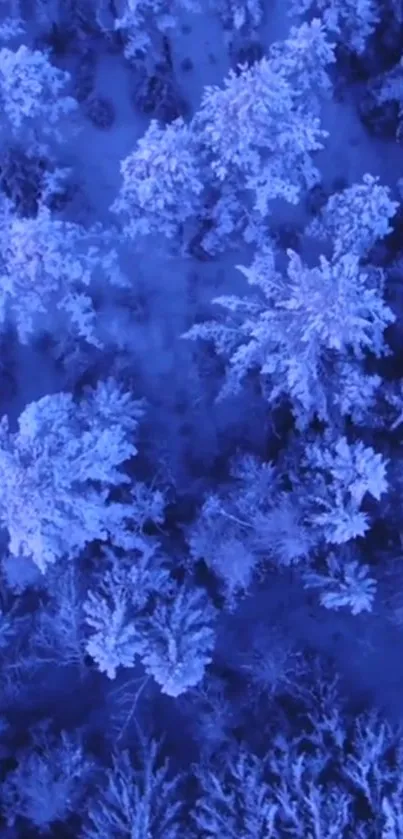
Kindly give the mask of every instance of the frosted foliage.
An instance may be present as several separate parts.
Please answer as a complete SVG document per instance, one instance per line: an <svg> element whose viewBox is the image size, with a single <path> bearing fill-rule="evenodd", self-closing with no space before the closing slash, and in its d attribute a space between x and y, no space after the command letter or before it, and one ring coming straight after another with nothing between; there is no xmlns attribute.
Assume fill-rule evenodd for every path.
<svg viewBox="0 0 403 839"><path fill-rule="evenodd" d="M301 189L316 183L318 174L311 160L311 153L322 148L322 140L327 134L321 130L318 118L296 103L295 87L288 80L286 72L273 67L269 59L264 58L251 67L243 69L238 75L232 70L224 81L224 88L206 87L201 106L194 123L201 133L201 139L211 159L211 169L220 182L232 177L255 192L257 209L265 215L269 200L280 197L292 203L297 203Z"/></svg>
<svg viewBox="0 0 403 839"><path fill-rule="evenodd" d="M292 27L286 40L275 43L270 47L269 56L272 67L282 73L286 73L288 82L295 85L295 95L305 107L309 106L313 111L318 110L322 99L330 97L333 86L326 68L336 61L334 53L334 45L329 42L326 30L321 20L315 19L309 23L305 23L298 27Z"/></svg>
<svg viewBox="0 0 403 839"><path fill-rule="evenodd" d="M232 537L227 540L223 540L220 544L216 545L213 566L217 574L225 581L230 601L234 596L234 594L240 591L246 592L250 587L257 562L257 558L249 548L239 539Z"/></svg>
<svg viewBox="0 0 403 839"><path fill-rule="evenodd" d="M399 206L397 202L391 200L389 188L379 185L379 178L367 174L363 176L363 181L331 196L322 210L319 217L313 221L308 229L308 233L321 239L328 239L332 242L334 258L349 253L362 257L369 252L377 240L384 238L391 230L390 222Z"/></svg>
<svg viewBox="0 0 403 839"><path fill-rule="evenodd" d="M86 425L94 424L101 434L107 434L111 430L117 430L117 425L126 434L131 437L138 427L138 421L143 416L145 405L144 400L134 400L130 392L122 389L111 377L106 380L98 382L95 388L87 388L86 393L86 398L80 405L80 415ZM98 476L97 481L102 479Z"/></svg>
<svg viewBox="0 0 403 839"><path fill-rule="evenodd" d="M334 445L326 446L325 440L322 444L313 444L307 447L306 455L310 468L318 469L331 476L334 485L342 491L348 491L354 501L360 505L366 493L368 493L379 502L381 496L387 489L386 469L387 465L381 454L377 453L370 447L366 447L362 441L350 444L345 437L340 437Z"/></svg>
<svg viewBox="0 0 403 839"><path fill-rule="evenodd" d="M213 11L218 13L223 23L224 29L237 31L246 29L251 30L257 29L262 20L263 12L263 8L261 0L217 0L210 0L210 4Z"/></svg>
<svg viewBox="0 0 403 839"><path fill-rule="evenodd" d="M113 248L107 249L101 244L94 244L94 234L79 225L53 218L48 208L42 207L35 218L22 218L14 216L7 205L3 203L0 236L0 322L7 326L9 319L15 324L21 342L26 343L38 329L54 328L60 331L60 326L65 326L77 336L91 343L98 344L95 332L95 314L91 297L88 292L92 282L103 277L117 284L121 278L117 253ZM57 318L57 311L61 312L61 325Z"/></svg>
<svg viewBox="0 0 403 839"><path fill-rule="evenodd" d="M383 333L387 326L395 320L395 316L382 299L383 283L383 275L376 273L369 274L360 269L358 257L351 254L339 255L338 259L330 262L322 255L318 268L310 269L305 266L297 253L288 250L289 262L288 272L290 284L287 290L290 299L276 300L276 309L290 312L298 331L298 336L303 345L317 343L330 350L335 350L341 353L348 348L352 349L356 357L360 358L364 350L369 350L378 356L382 355L384 348Z"/></svg>
<svg viewBox="0 0 403 839"><path fill-rule="evenodd" d="M321 771L328 762L328 755L318 752L313 755L298 752L295 745L280 735L277 739L276 746L269 754L269 771L274 774L273 793L274 800L278 806L279 829L276 839L288 834L303 839L310 837L317 839L339 839L348 835L344 831L351 823L351 797L328 779L321 778Z"/></svg>
<svg viewBox="0 0 403 839"><path fill-rule="evenodd" d="M302 669L300 653L294 650L293 644L279 632L274 629L272 625L268 626L264 621L257 624L253 631L253 638L242 658L246 660L242 668L248 675L249 684L257 694L274 697L280 694L284 688L293 688Z"/></svg>
<svg viewBox="0 0 403 839"><path fill-rule="evenodd" d="M227 245L229 239L234 239L239 234L243 235L246 241L248 234L248 223L250 227L251 235L250 241L252 241L252 225L253 221L249 212L246 202L235 194L233 187L230 183L220 185L220 195L208 212L209 224L208 229L202 240L203 249L213 255L221 252Z"/></svg>
<svg viewBox="0 0 403 839"><path fill-rule="evenodd" d="M401 797L401 789L398 793L387 797L385 796L382 800L382 812L384 821L382 835L382 839L400 839L403 835L403 807Z"/></svg>
<svg viewBox="0 0 403 839"><path fill-rule="evenodd" d="M33 750L23 755L16 769L8 775L1 792L1 798L8 824L12 826L18 817L26 818L41 832L47 832L55 822L62 822L75 812L83 790L85 777L90 767L86 761L80 744L63 732L59 743L54 744L41 737Z"/></svg>
<svg viewBox="0 0 403 839"><path fill-rule="evenodd" d="M17 37L22 35L24 32L24 25L21 19L13 19L11 16L1 21L0 26L0 42L6 42L12 40Z"/></svg>
<svg viewBox="0 0 403 839"><path fill-rule="evenodd" d="M363 52L368 38L374 31L379 19L379 6L376 0L291 0L289 9L290 14L300 17L311 11L319 14L326 28L333 34L340 36L340 40L357 53Z"/></svg>
<svg viewBox="0 0 403 839"><path fill-rule="evenodd" d="M240 752L238 756L228 764L220 774L213 772L207 767L203 772L199 771L199 782L202 790L193 815L199 834L207 839L214 839L218 836L239 837L243 839L275 839L279 836L276 817L278 809L271 789L264 778L264 768L263 761L245 752Z"/></svg>
<svg viewBox="0 0 403 839"><path fill-rule="evenodd" d="M207 502L202 509L200 517L192 528L189 538L189 545L192 556L196 559L203 559L206 563L217 575L223 581L227 598L231 604L238 593L247 591L252 581L258 558L248 541L247 537L235 526L221 513L221 508L211 514L209 509L212 505Z"/></svg>
<svg viewBox="0 0 403 839"><path fill-rule="evenodd" d="M319 528L327 542L340 544L365 534L369 527L368 515L360 509L362 501L367 493L378 501L388 487L386 476L387 461L370 447L366 447L361 441L349 444L345 437L341 437L333 444L325 438L321 441L308 446L306 450L306 461L313 478L313 484L310 491L312 506L311 523Z"/></svg>
<svg viewBox="0 0 403 839"><path fill-rule="evenodd" d="M12 639L17 635L18 631L18 627L17 622L12 620L12 614L4 612L2 607L0 604L0 650L7 649Z"/></svg>
<svg viewBox="0 0 403 839"><path fill-rule="evenodd" d="M135 482L131 493L132 497L133 522L135 522L139 531L142 531L144 526L148 522L153 522L158 525L163 523L164 519L165 498L162 492L155 490L140 482Z"/></svg>
<svg viewBox="0 0 403 839"><path fill-rule="evenodd" d="M145 134L138 142L137 149L121 162L121 172L123 183L119 194L111 209L122 216L124 233L131 238L141 235L162 233L169 238L173 238L187 219L194 216L200 206L199 196L203 190L201 175L198 168L195 145L191 129L180 118L162 129L154 119Z"/></svg>
<svg viewBox="0 0 403 839"><path fill-rule="evenodd" d="M181 805L177 789L180 777L169 778L169 763L159 760L157 743L152 741L143 745L143 763L140 769L133 767L128 752L123 752L113 758L113 769L107 770L105 781L97 791L97 795L88 802L87 821L81 834L83 839L151 839L183 839L183 833L177 818Z"/></svg>
<svg viewBox="0 0 403 839"><path fill-rule="evenodd" d="M312 538L303 521L303 516L295 497L281 493L272 508L264 514L258 514L256 518L256 527L254 535L254 542L257 550L265 556L269 556L278 566L289 566L299 563L307 558L312 546Z"/></svg>
<svg viewBox="0 0 403 839"><path fill-rule="evenodd" d="M399 380L398 382L388 383L389 387L385 388L384 391L387 402L392 410L392 414L395 418L390 427L392 431L396 429L403 423L403 381Z"/></svg>
<svg viewBox="0 0 403 839"><path fill-rule="evenodd" d="M12 554L29 556L41 570L64 555L72 556L94 539L105 540L116 531L121 531L128 512L124 505L109 502L110 488L126 483L129 479L118 467L137 453L132 438L142 412L139 405L128 393L121 393L117 385L110 381L100 384L87 404L77 405L70 394L53 394L28 405L19 418L19 430L15 433L9 433L7 418L2 421L0 449L0 473L1 477L0 506L2 522L9 535L9 549ZM107 412L108 425L101 411L106 387L110 395L110 406L115 405L116 413Z"/></svg>
<svg viewBox="0 0 403 839"><path fill-rule="evenodd" d="M58 666L78 666L83 669L85 652L84 621L81 580L79 572L73 561L66 564L59 564L50 568L45 580L42 575L42 584L46 585L49 595L49 599L39 618L37 631L34 636L34 645L44 658Z"/></svg>
<svg viewBox="0 0 403 839"><path fill-rule="evenodd" d="M152 37L156 30L162 33L167 32L176 25L178 15L183 11L194 12L200 11L200 4L198 0L117 0L116 5L118 15L113 23L116 30L126 30L128 41L125 51L126 57L130 59L135 56L136 50L146 50L152 43Z"/></svg>
<svg viewBox="0 0 403 839"><path fill-rule="evenodd" d="M402 759L401 742L401 733L382 720L377 711L372 710L360 715L356 722L352 749L343 766L343 773L356 791L363 794L374 815L378 816L383 809L382 803L385 793L395 787L396 792L401 796L401 763ZM390 758L392 748L395 754L393 766L394 772L392 776Z"/></svg>
<svg viewBox="0 0 403 839"><path fill-rule="evenodd" d="M273 464L263 462L250 455L235 458L232 464L231 473L236 482L231 498L233 505L226 520L241 526L255 555L261 561L270 558L277 564L288 566L305 558L309 552L310 541L302 520L301 511L296 499L282 490L281 481Z"/></svg>
<svg viewBox="0 0 403 839"><path fill-rule="evenodd" d="M364 373L360 364L357 360L343 357L336 366L334 378L334 404L344 418L349 416L354 424L361 425L368 423L370 418L377 418L377 407L376 402L379 389L382 383L381 377L377 375L369 375Z"/></svg>
<svg viewBox="0 0 403 839"><path fill-rule="evenodd" d="M374 93L379 103L383 104L395 100L399 105L399 119L401 120L403 116L403 59L399 59L401 60L390 70L377 77Z"/></svg>
<svg viewBox="0 0 403 839"><path fill-rule="evenodd" d="M95 630L86 647L88 654L93 658L101 672L105 672L109 679L114 679L119 666L132 667L136 656L141 651L141 645L135 628L130 622L128 615L130 600L127 589L127 583L122 585L116 574L111 581L109 573L105 579L103 590L96 593L88 592L88 598L84 605L87 623Z"/></svg>
<svg viewBox="0 0 403 839"><path fill-rule="evenodd" d="M370 575L368 566L360 565L357 561L343 562L343 559L331 554L326 561L327 568L325 573L309 573L304 576L305 588L316 588L321 590L320 601L327 609L338 609L342 607L348 607L354 616L364 611L371 612L376 592L376 582Z"/></svg>
<svg viewBox="0 0 403 839"><path fill-rule="evenodd" d="M302 513L296 500L279 489L277 476L271 464L263 463L252 456L244 456L233 462L231 474L234 479L231 483L232 491L221 496L210 495L204 503L199 517L190 529L188 540L192 556L197 559L203 559L224 583L224 591L230 605L234 604L234 598L240 593L248 590L261 563L270 560L276 564L288 566L301 561L309 554L311 543L308 532L304 526Z"/></svg>
<svg viewBox="0 0 403 839"><path fill-rule="evenodd" d="M45 53L35 50L33 51L23 44L15 51L5 48L0 49L0 96L3 116L14 135L21 135L25 141L28 135L35 139L52 138L61 141L65 139L66 128L77 107L76 101L71 97L65 95L65 89L69 79L69 74L55 67L48 59Z"/></svg>
<svg viewBox="0 0 403 839"><path fill-rule="evenodd" d="M178 696L201 681L206 667L212 660L211 654L214 646L214 633L212 626L214 612L205 595L198 589L190 590L184 587L179 590L172 602L159 604L151 618L144 640L143 664L146 670L161 687L163 693L173 697Z"/></svg>
<svg viewBox="0 0 403 839"><path fill-rule="evenodd" d="M218 353L228 359L226 383L222 392L223 396L239 391L248 372L260 370L266 398L273 402L283 394L291 398L297 421L301 426L316 412L326 420L329 413L329 403L334 397L327 385L330 376L325 363L329 352L345 353L349 348L360 359L367 349L380 356L384 351L383 332L396 318L381 298L383 276L377 272L370 275L360 269L358 257L346 255L331 263L322 255L317 268L307 268L296 251L288 250L289 263L286 278L276 270L273 250L268 247L257 254L251 267L237 266L252 286L258 286L258 295L243 298L228 296L216 298L214 302L224 309L224 316L216 321L194 326L184 337L213 341Z"/></svg>
<svg viewBox="0 0 403 839"><path fill-rule="evenodd" d="M138 618L146 606L151 595L156 593L160 598L169 588L169 576L156 550L156 546L148 543L140 538L137 542L137 553L130 556L133 564L125 563L112 556L112 568L102 575L96 590L88 592L84 606L87 624L94 630L87 644L87 651L97 664L100 671L105 672L109 679L115 679L117 667L133 667L136 655L143 651L143 642L138 625Z"/></svg>
<svg viewBox="0 0 403 839"><path fill-rule="evenodd" d="M251 526L248 518L242 519L235 500L225 498L221 500L218 496L210 495L203 505L199 517L190 529L188 539L192 558L204 560L224 584L224 590L230 604L234 602L234 598L241 592L247 591L252 581L259 558L253 546L251 535Z"/></svg>
<svg viewBox="0 0 403 839"><path fill-rule="evenodd" d="M359 509L355 503L349 497L345 498L340 492L335 492L333 497L327 500L322 496L314 498L316 508L322 511L311 513L311 524L315 526L326 542L340 545L365 535L370 527L368 515Z"/></svg>
<svg viewBox="0 0 403 839"><path fill-rule="evenodd" d="M277 475L275 467L272 462L264 462L259 458L251 454L242 454L233 458L231 464L231 476L237 481L239 489L239 495L242 500L242 507L245 515L252 516L256 511L256 507L263 503L269 502L273 497L275 493L277 482Z"/></svg>

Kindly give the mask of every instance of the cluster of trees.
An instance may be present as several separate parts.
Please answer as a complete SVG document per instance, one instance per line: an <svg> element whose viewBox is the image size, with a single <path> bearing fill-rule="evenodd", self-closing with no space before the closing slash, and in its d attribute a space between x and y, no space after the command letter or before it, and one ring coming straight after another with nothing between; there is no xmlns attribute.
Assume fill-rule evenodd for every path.
<svg viewBox="0 0 403 839"><path fill-rule="evenodd" d="M366 78L375 135L388 119L397 143L402 135L402 69L394 50L384 67L371 57L378 38L385 42L385 0L300 0L291 3L289 36L253 55L245 48L261 36L271 10L255 0L225 0L211 7L195 0L10 2L4 2L0 56L0 328L3 353L0 437L0 657L3 677L0 695L1 834L12 839L45 833L90 839L311 838L401 839L403 835L401 730L366 698L350 697L333 661L293 638L269 611L275 592L295 585L302 609L313 608L320 620L401 620L398 562L393 597L387 594L388 562L400 557L403 396L401 369L401 194L398 183L387 186L370 172L354 183L327 188L320 153L327 141L322 106L354 70ZM225 256L227 294L215 296L204 314L175 337L191 375L203 386L202 368L210 359L208 388L198 395L210 416L218 416L228 441L199 479L183 487L155 458L152 396L144 390L126 341L116 342L104 327L110 305L120 301L130 311L135 280L126 266L156 248L183 268ZM123 56L130 78L137 78L149 124L133 150L120 163L121 185L110 208L110 224L73 220L70 185L76 174L64 163L64 145L78 143L89 100L101 111L105 104L91 88L80 98L74 76L90 43ZM219 85L207 87L195 113L178 113L170 37L190 12L201 25L217 14L230 61L243 48L246 60L233 66ZM58 386L45 394L38 368L36 401L25 399L23 369L10 379L29 353L51 366ZM398 4L388 3L391 36L403 51L403 22ZM226 632L245 624L251 639L247 651L225 645ZM247 413L256 442L229 431ZM254 422L254 412L268 421L264 441ZM265 621L256 617L257 603L265 604Z"/></svg>

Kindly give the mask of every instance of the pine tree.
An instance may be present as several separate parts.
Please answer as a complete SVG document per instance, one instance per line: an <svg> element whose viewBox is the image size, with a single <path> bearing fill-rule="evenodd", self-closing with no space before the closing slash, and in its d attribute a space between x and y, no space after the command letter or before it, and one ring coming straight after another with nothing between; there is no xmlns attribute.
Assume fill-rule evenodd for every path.
<svg viewBox="0 0 403 839"><path fill-rule="evenodd" d="M27 406L20 416L18 432L10 432L7 417L2 420L0 451L0 469L1 479L0 502L1 520L8 531L10 554L30 556L42 571L62 557L76 556L92 539L105 540L116 531L123 531L130 507L109 500L111 488L129 484L129 478L120 468L125 461L135 456L137 450L131 439L143 411L140 403L122 391L112 379L100 384L80 404L75 403L71 395L64 393L49 395Z"/></svg>
<svg viewBox="0 0 403 839"><path fill-rule="evenodd" d="M77 107L76 101L64 92L69 80L69 74L52 65L45 53L31 49L25 45L20 45L16 51L3 47L0 51L0 98L3 113L2 130L16 138L35 144L39 143L39 148L46 149L47 140L64 141L66 128L72 125Z"/></svg>

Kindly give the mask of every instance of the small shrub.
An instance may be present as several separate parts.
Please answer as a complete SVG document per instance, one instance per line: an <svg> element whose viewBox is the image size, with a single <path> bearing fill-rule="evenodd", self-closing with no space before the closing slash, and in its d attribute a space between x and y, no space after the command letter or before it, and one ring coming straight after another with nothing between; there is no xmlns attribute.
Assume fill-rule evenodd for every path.
<svg viewBox="0 0 403 839"><path fill-rule="evenodd" d="M104 130L111 128L115 120L115 109L111 100L102 96L94 95L87 99L85 110L86 115L95 127Z"/></svg>

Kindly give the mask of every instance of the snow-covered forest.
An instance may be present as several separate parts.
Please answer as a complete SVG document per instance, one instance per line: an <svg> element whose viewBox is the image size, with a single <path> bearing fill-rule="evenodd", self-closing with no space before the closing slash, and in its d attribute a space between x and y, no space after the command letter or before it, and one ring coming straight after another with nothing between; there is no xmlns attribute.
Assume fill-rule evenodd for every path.
<svg viewBox="0 0 403 839"><path fill-rule="evenodd" d="M391 839L403 839L403 104L403 8L401 0L0 0L0 824L0 839Z"/></svg>

